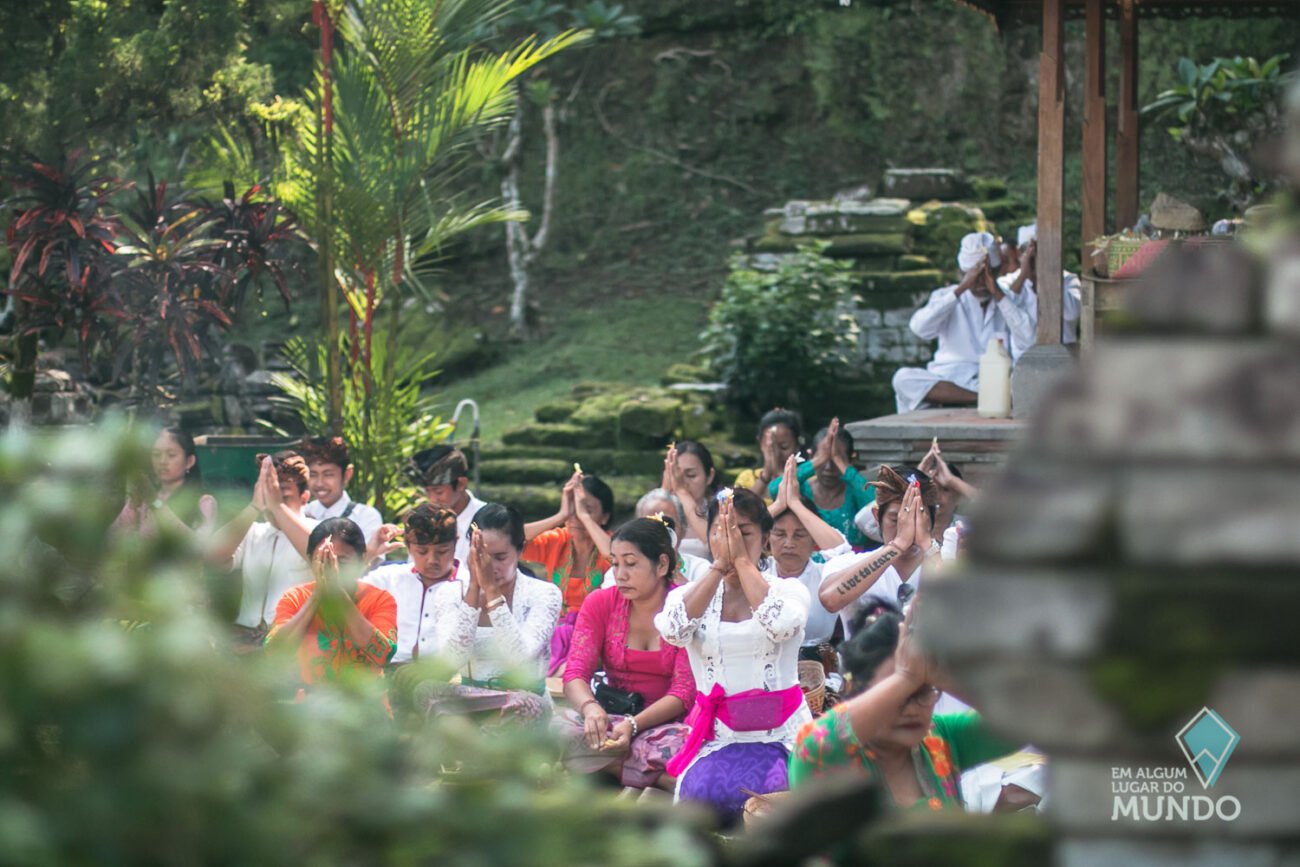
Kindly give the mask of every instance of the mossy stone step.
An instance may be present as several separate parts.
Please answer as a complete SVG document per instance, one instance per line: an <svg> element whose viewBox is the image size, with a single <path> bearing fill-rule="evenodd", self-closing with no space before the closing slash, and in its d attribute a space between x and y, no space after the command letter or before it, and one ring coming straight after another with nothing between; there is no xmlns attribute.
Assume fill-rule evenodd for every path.
<svg viewBox="0 0 1300 867"><path fill-rule="evenodd" d="M572 423L536 423L522 426L506 432L502 435L502 440L505 445L566 447L570 449L609 448L616 446L616 439L612 431L607 432Z"/></svg>
<svg viewBox="0 0 1300 867"><path fill-rule="evenodd" d="M1035 209L1034 205L1020 198L1008 197L978 202L978 206L988 220L1001 224L1021 220L1025 223L1032 222ZM999 225L1003 236L1015 239L1015 230L1019 226L1007 225Z"/></svg>
<svg viewBox="0 0 1300 867"><path fill-rule="evenodd" d="M485 450L481 463L483 475L487 479L487 468L501 463L540 460L561 462L572 473L573 462L579 462L584 471L602 476L615 475L651 475L661 472L665 452L659 449L627 451L605 448L580 450L564 447L520 446L502 446Z"/></svg>
<svg viewBox="0 0 1300 867"><path fill-rule="evenodd" d="M521 458L503 459L494 457L481 463L479 468L482 484L541 484L562 483L572 476L574 463L562 459L546 458Z"/></svg>
<svg viewBox="0 0 1300 867"><path fill-rule="evenodd" d="M785 218L779 221L778 230L781 234L798 237L845 235L854 234L885 234L906 232L909 227L904 210L899 209L895 214L857 214L835 213L809 214Z"/></svg>
<svg viewBox="0 0 1300 867"><path fill-rule="evenodd" d="M889 272L859 272L855 274L855 288L860 292L870 294L878 292L911 292L930 291L945 284L943 273L937 269Z"/></svg>
<svg viewBox="0 0 1300 867"><path fill-rule="evenodd" d="M857 257L869 255L896 255L910 252L910 237L904 232L874 234L870 233L849 234L824 237L816 240L830 242L824 254L835 257ZM754 249L759 252L794 252L800 243L806 243L806 239L770 232L755 242Z"/></svg>
<svg viewBox="0 0 1300 867"><path fill-rule="evenodd" d="M489 484L485 483L474 493L487 502L499 502L516 507L527 521L537 520L554 514L559 510L562 484ZM636 501L645 493L659 486L659 476L611 476L604 479L614 493L615 503L614 523L620 523L632 516Z"/></svg>
<svg viewBox="0 0 1300 867"><path fill-rule="evenodd" d="M535 411L534 416L537 421L543 423L563 423L568 422L581 405L581 401L574 399L562 399L540 405Z"/></svg>

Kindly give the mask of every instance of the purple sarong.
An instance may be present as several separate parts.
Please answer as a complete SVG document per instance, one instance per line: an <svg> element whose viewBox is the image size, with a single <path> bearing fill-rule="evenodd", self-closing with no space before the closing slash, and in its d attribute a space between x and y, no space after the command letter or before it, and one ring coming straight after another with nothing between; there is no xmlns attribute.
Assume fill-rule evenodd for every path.
<svg viewBox="0 0 1300 867"><path fill-rule="evenodd" d="M707 802L717 811L725 827L733 825L741 819L744 805L750 794L766 794L788 789L788 750L780 743L732 743L698 760L680 778L677 791L679 800Z"/></svg>

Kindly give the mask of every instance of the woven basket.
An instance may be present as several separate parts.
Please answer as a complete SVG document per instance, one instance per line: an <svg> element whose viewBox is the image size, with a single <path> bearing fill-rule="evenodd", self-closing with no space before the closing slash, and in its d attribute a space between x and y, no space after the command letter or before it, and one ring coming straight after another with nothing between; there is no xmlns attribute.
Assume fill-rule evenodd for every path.
<svg viewBox="0 0 1300 867"><path fill-rule="evenodd" d="M1140 250L1149 241L1144 238L1129 239L1125 238L1116 238L1109 241L1106 248L1107 264L1107 273L1112 276L1117 274L1127 260Z"/></svg>
<svg viewBox="0 0 1300 867"><path fill-rule="evenodd" d="M801 660L798 664L798 677L808 705L814 715L820 714L824 708L825 698L825 671L821 662L813 660Z"/></svg>

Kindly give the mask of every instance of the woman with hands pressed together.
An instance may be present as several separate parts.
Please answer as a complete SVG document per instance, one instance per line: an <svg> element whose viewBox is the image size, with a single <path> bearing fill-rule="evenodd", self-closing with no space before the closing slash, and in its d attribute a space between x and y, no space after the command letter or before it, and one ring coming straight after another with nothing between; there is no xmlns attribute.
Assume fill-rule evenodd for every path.
<svg viewBox="0 0 1300 867"><path fill-rule="evenodd" d="M708 541L707 515L710 501L718 490L717 475L711 453L703 444L694 441L684 440L670 446L666 455L661 487L681 499L686 515L686 525L681 531L679 552L706 559L711 556Z"/></svg>
<svg viewBox="0 0 1300 867"><path fill-rule="evenodd" d="M944 458L936 437L929 451L919 464L919 469L931 477L937 488L937 509L932 535L937 539L942 539L945 532L954 521L959 507L964 503L970 503L978 494L978 490L961 476L955 467L948 464Z"/></svg>
<svg viewBox="0 0 1300 867"><path fill-rule="evenodd" d="M877 492L874 508L885 544L873 551L836 557L824 566L819 599L828 611L840 613L849 637L853 615L871 596L905 607L919 588L923 568L938 569L940 546L932 537L936 498L933 482L918 470L905 467L893 468L882 465L873 484Z"/></svg>
<svg viewBox="0 0 1300 867"><path fill-rule="evenodd" d="M798 581L810 591L810 609L803 643L805 659L822 659L817 648L830 642L837 619L836 615L825 608L818 596L823 577L823 564L839 556L853 553L842 533L822 520L814 504L801 494L795 479L796 459L791 455L787 460L775 500L768 507L774 521L769 541L772 558L770 569L778 578Z"/></svg>
<svg viewBox="0 0 1300 867"><path fill-rule="evenodd" d="M771 515L759 496L743 490L721 492L709 505L709 538L714 562L705 577L670 591L664 610L655 617L655 626L667 642L686 648L698 691L695 707L688 721L692 729L685 746L666 769L678 779L676 799L707 802L728 825L739 819L747 796L786 789L788 754L798 727L812 718L797 679L798 656L809 608L809 591L799 582L781 580L760 571L758 564L773 524Z"/></svg>
<svg viewBox="0 0 1300 867"><path fill-rule="evenodd" d="M825 522L843 534L851 546L858 549L868 541L854 522L855 515L873 501L873 491L852 463L854 453L852 436L841 428L839 419L835 418L814 436L812 459L798 465L796 473L800 494L815 503L818 514ZM769 486L769 493L774 499L778 494L782 479L776 479Z"/></svg>
<svg viewBox="0 0 1300 867"><path fill-rule="evenodd" d="M749 489L770 503L773 498L768 486L784 472L789 457L799 454L802 447L802 424L799 413L776 407L764 414L759 421L757 438L763 462L761 467L743 470L737 475L734 487Z"/></svg>
<svg viewBox="0 0 1300 867"><path fill-rule="evenodd" d="M947 682L936 666L916 645L911 628L920 606L913 605L905 619L889 603L875 603L843 650L851 685L862 684L861 692L801 729L790 762L790 786L797 787L810 779L840 770L865 773L880 780L894 807L938 810L962 806L960 776L964 770L1016 751L1017 745L992 736L977 713L934 714L934 708Z"/></svg>
<svg viewBox="0 0 1300 867"><path fill-rule="evenodd" d="M358 580L363 569L366 546L364 534L356 524L345 518L329 518L314 527L306 544L314 580L289 589L277 603L274 623L266 639L268 649L279 647L293 648L298 659L302 682L307 686L336 677L346 669L368 669L379 677L396 648L397 606L391 594Z"/></svg>
<svg viewBox="0 0 1300 867"><path fill-rule="evenodd" d="M610 536L607 528L614 509L613 493L605 483L595 476L576 471L563 488L560 511L551 517L524 525L525 546L520 559L540 566L549 580L562 591L564 605L560 620L552 636L547 676L554 676L563 669L579 611L587 595L600 587L605 571L610 567Z"/></svg>
<svg viewBox="0 0 1300 867"><path fill-rule="evenodd" d="M617 585L589 594L581 609L564 678L564 695L573 709L565 712L560 725L570 740L566 764L574 770L589 772L605 769L617 774L626 787L671 789L674 781L665 774L666 763L682 748L688 729L679 721L695 700L695 685L686 650L661 640L653 619L662 610L676 570L672 536L663 518L637 518L620 527L611 540ZM605 680L594 693L590 682L598 670L604 670Z"/></svg>
<svg viewBox="0 0 1300 867"><path fill-rule="evenodd" d="M557 586L519 571L518 562L524 546L524 524L514 508L490 502L477 513L471 526L467 581L450 581L437 588L434 597L435 641L438 654L460 669L460 686L439 691L429 701L428 712L488 712L499 722L511 717L537 721L549 714L552 704L544 684L551 637L562 608L562 596Z"/></svg>

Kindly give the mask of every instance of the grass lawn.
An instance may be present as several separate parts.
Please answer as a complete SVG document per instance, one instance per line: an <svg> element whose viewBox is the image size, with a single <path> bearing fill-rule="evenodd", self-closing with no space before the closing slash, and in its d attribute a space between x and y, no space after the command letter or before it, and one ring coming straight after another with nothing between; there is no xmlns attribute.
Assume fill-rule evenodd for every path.
<svg viewBox="0 0 1300 867"><path fill-rule="evenodd" d="M710 299L678 296L603 298L585 305L557 304L548 310L543 332L529 342L507 346L503 359L488 369L452 381L436 383L444 402L443 414L449 416L458 400L471 397L480 405L483 442L499 442L503 431L530 421L537 406L567 395L574 384L585 381L614 381L633 384L657 384L668 364L688 360L699 347L698 336L704 325Z"/></svg>

